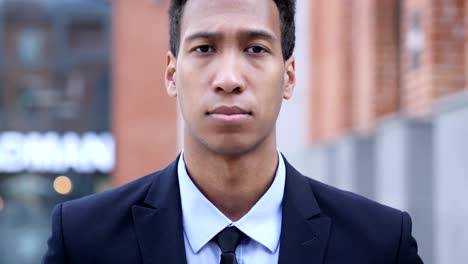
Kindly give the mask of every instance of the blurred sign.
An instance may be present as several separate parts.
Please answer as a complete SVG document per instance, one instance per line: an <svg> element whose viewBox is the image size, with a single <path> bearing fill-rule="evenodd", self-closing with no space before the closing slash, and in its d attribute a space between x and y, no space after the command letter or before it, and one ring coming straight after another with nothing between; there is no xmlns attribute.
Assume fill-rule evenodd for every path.
<svg viewBox="0 0 468 264"><path fill-rule="evenodd" d="M98 133L88 132L80 136L76 133L70 132L60 135L55 132L48 132L43 134L35 132L24 134L17 132L5 132L0 134L0 172L14 173L24 171L61 173L66 171L72 169L79 173L91 173L98 171L104 173L108 173L113 170L115 163L115 145L113 137L110 133Z"/></svg>

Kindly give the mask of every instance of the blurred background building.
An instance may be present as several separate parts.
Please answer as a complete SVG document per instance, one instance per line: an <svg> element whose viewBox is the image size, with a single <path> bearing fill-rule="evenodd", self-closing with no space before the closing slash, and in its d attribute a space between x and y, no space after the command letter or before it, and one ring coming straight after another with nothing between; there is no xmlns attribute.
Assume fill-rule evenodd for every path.
<svg viewBox="0 0 468 264"><path fill-rule="evenodd" d="M46 248L45 242L50 232L50 211L56 203L94 193L105 187L114 166L114 143L110 127L110 31L110 6L105 1L51 0L47 1L5 0L0 2L0 263L10 264L38 263Z"/></svg>
<svg viewBox="0 0 468 264"><path fill-rule="evenodd" d="M284 103L277 127L279 148L293 165L309 176L337 187L355 192L388 205L410 212L413 218L413 232L419 243L420 253L426 263L464 263L468 258L468 205L468 77L468 4L463 0L298 0L296 53L298 81L293 99ZM120 185L163 167L173 160L182 146L183 123L174 99L167 96L164 87L164 73L168 43L167 22L167 0L0 0L0 263L37 263L46 248L45 242L50 232L50 211L55 204Z"/></svg>

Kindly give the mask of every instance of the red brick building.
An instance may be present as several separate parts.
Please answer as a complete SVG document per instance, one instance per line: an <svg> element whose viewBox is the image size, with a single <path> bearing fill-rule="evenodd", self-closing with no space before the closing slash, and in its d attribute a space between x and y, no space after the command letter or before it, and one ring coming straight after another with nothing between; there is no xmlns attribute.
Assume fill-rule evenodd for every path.
<svg viewBox="0 0 468 264"><path fill-rule="evenodd" d="M375 1L371 0L342 1L336 0L314 0L311 10L311 31L313 56L311 62L316 68L311 73L313 77L311 100L311 122L315 128L311 133L312 142L332 141L349 132L364 134L371 133L381 118L395 113L424 118L430 116L434 104L439 99L451 94L458 92L466 87L466 79L467 51L465 53L467 25L467 5L464 0L444 1L410 0L406 1L388 0Z"/></svg>
<svg viewBox="0 0 468 264"><path fill-rule="evenodd" d="M117 148L116 167L114 175L114 184L119 185L146 174L162 168L174 159L177 154L177 116L176 101L167 95L164 84L164 74L168 44L167 5L168 1L137 1L119 0L114 2L113 7L114 44L113 49L113 110L113 130L115 135Z"/></svg>
<svg viewBox="0 0 468 264"><path fill-rule="evenodd" d="M313 0L311 7L311 20L312 78L310 100L310 138L315 155L312 160L316 170L318 164L325 168L323 173L330 184L357 192L366 184L371 191L364 193L381 202L410 212L413 218L414 230L425 263L455 263L467 258L467 252L457 245L467 242L468 230L460 224L468 219L468 211L460 206L467 197L458 186L468 184L467 164L468 146L468 96L467 83L468 3L463 0L358 0L350 1L328 0Z"/></svg>

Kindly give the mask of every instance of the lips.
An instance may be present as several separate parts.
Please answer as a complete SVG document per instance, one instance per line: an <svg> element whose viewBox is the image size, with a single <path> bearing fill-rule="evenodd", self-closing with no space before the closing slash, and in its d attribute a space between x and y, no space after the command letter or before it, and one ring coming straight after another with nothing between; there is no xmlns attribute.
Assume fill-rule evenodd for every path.
<svg viewBox="0 0 468 264"><path fill-rule="evenodd" d="M213 110L207 112L207 116L216 123L224 125L238 125L244 122L248 122L253 118L252 112L238 106L222 106L214 108Z"/></svg>
<svg viewBox="0 0 468 264"><path fill-rule="evenodd" d="M252 115L252 112L249 111L237 106L219 106L221 107L216 107L214 110L210 111L208 111L207 115L225 115L229 116L234 115Z"/></svg>

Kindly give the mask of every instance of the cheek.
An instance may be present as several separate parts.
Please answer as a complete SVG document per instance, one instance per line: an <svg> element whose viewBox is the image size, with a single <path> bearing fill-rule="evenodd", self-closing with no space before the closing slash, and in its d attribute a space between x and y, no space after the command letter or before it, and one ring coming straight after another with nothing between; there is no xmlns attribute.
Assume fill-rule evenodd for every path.
<svg viewBox="0 0 468 264"><path fill-rule="evenodd" d="M257 100L258 105L257 105L259 112L262 117L261 119L268 124L275 120L276 120L280 110L283 98L283 78L279 78L278 72L274 75L268 75L272 78L267 79L261 84L258 85L259 89L256 94Z"/></svg>
<svg viewBox="0 0 468 264"><path fill-rule="evenodd" d="M274 68L269 71L265 76L264 81L261 87L264 91L262 92L263 96L269 103L272 107L277 107L278 103L282 101L283 96L284 76L284 72L280 69Z"/></svg>
<svg viewBox="0 0 468 264"><path fill-rule="evenodd" d="M188 126L198 126L205 113L206 107L204 107L202 99L203 95L196 91L195 87L191 84L189 85L185 85L178 88L179 93L178 98L178 102L181 113L184 119Z"/></svg>
<svg viewBox="0 0 468 264"><path fill-rule="evenodd" d="M177 90L179 102L181 109L185 111L185 108L190 108L193 103L193 98L196 98L200 95L197 95L197 85L196 81L198 80L196 73L188 67L180 67L177 72L176 78L177 82Z"/></svg>

